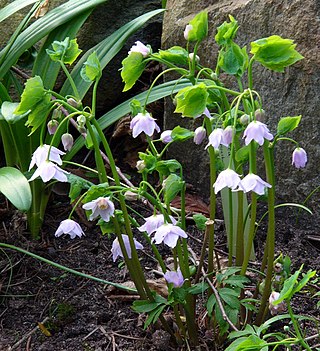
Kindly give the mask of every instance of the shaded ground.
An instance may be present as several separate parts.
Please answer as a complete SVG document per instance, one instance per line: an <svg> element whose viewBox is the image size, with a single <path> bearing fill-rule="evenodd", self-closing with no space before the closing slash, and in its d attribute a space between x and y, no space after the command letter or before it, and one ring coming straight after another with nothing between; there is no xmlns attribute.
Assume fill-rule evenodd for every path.
<svg viewBox="0 0 320 351"><path fill-rule="evenodd" d="M167 335L154 327L144 331L143 327L144 317L140 317L132 311L130 307L134 297L125 295L122 291L110 291L105 285L64 272L54 267L12 250L0 250L0 257L0 350L54 351L155 350L177 350L177 347L171 346ZM50 203L46 218L41 241L31 241L25 228L25 221L1 199L1 218L0 241L18 246L53 261L77 270L109 281L121 283L128 280L124 267L118 268L118 262L113 263L110 250L112 240L106 236L102 237L94 226L83 226L86 236L72 241L65 237L55 239L54 232L61 220L65 219L70 209L64 198L55 195ZM307 239L319 233L304 213L296 224L293 210L283 210L278 212L277 229L277 250L289 255L292 259L294 268L298 268L303 263L308 268L320 269L318 241ZM317 300L308 297L296 304L296 312L309 314L319 318L319 312L315 307ZM200 253L201 234L194 227L189 226L190 244L196 253ZM156 279L151 270L156 267L148 255L142 255L142 261L150 277ZM261 251L264 240L264 223L256 240L258 256ZM218 233L218 248L226 250L222 225ZM209 340L202 338L203 350L211 348ZM167 256L170 252L164 248L162 254Z"/></svg>

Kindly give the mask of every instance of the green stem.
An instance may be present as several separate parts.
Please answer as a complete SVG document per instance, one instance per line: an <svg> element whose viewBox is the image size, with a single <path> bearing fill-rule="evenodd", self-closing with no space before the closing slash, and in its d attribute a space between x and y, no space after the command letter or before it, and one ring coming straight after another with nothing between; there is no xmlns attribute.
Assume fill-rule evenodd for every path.
<svg viewBox="0 0 320 351"><path fill-rule="evenodd" d="M59 61L60 64L73 90L75 96L78 102L79 100L80 102L80 96L78 90L72 77L71 76L71 75L63 62L64 61Z"/></svg>
<svg viewBox="0 0 320 351"><path fill-rule="evenodd" d="M250 60L248 66L248 85L249 89L251 89L252 91L253 87L252 70L252 66L255 59L254 60L254 55Z"/></svg>
<svg viewBox="0 0 320 351"><path fill-rule="evenodd" d="M229 217L229 224L228 249L229 247L228 254L228 266L230 267L232 266L233 252L234 234L233 225L234 221L233 214L233 202L232 193L231 189L228 189L228 197Z"/></svg>

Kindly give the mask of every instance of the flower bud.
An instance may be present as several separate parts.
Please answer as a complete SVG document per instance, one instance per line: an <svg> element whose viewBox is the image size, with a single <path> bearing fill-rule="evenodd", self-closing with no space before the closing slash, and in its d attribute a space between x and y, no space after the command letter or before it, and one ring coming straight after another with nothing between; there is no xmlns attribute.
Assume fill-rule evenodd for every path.
<svg viewBox="0 0 320 351"><path fill-rule="evenodd" d="M71 134L67 133L66 133L62 135L61 140L65 151L70 151L73 145L74 139L73 141L73 136Z"/></svg>
<svg viewBox="0 0 320 351"><path fill-rule="evenodd" d="M133 192L129 190L125 192L124 195L124 196L127 201L134 201L138 200L139 195L138 194Z"/></svg>
<svg viewBox="0 0 320 351"><path fill-rule="evenodd" d="M172 130L167 130L162 132L160 138L162 142L166 144L172 141L173 140L171 136Z"/></svg>
<svg viewBox="0 0 320 351"><path fill-rule="evenodd" d="M228 145L228 147L231 143L233 138L233 127L231 126L227 126L223 131L223 138L222 136L223 141L223 145Z"/></svg>
<svg viewBox="0 0 320 351"><path fill-rule="evenodd" d="M243 126L247 126L249 122L250 118L249 116L250 115L244 114L240 117L239 121L240 119L240 122Z"/></svg>
<svg viewBox="0 0 320 351"><path fill-rule="evenodd" d="M193 61L194 57L194 53L190 53L189 56L190 61ZM200 58L197 54L195 58L196 63L199 63L200 62Z"/></svg>
<svg viewBox="0 0 320 351"><path fill-rule="evenodd" d="M73 98L68 98L67 101L67 103L71 106L75 108L79 108L81 105L81 101L78 101Z"/></svg>
<svg viewBox="0 0 320 351"><path fill-rule="evenodd" d="M143 171L146 167L146 165L144 161L142 160L138 160L140 161L137 161L136 167L138 170L139 171Z"/></svg>
<svg viewBox="0 0 320 351"><path fill-rule="evenodd" d="M47 125L48 133L51 135L53 135L56 131L59 125L58 121L54 120L50 120Z"/></svg>
<svg viewBox="0 0 320 351"><path fill-rule="evenodd" d="M59 120L61 118L62 114L62 112L60 108L56 108L58 109L54 109L52 113L52 119L55 120Z"/></svg>
<svg viewBox="0 0 320 351"><path fill-rule="evenodd" d="M283 267L281 263L279 262L277 262L274 266L274 271L277 273L281 273L283 269Z"/></svg>
<svg viewBox="0 0 320 351"><path fill-rule="evenodd" d="M194 138L193 140L196 145L200 145L202 143L206 136L206 129L202 126L201 126L197 128L194 133Z"/></svg>
<svg viewBox="0 0 320 351"><path fill-rule="evenodd" d="M285 302L283 301L276 305L275 306L274 302L279 299L280 295L278 292L273 291L270 295L269 300L269 309L272 315L275 315L285 311L286 307Z"/></svg>
<svg viewBox="0 0 320 351"><path fill-rule="evenodd" d="M299 168L303 168L306 166L307 160L307 155L306 151L302 148L299 147L295 149L292 155L292 165L299 169Z"/></svg>
<svg viewBox="0 0 320 351"><path fill-rule="evenodd" d="M79 128L83 128L85 126L86 122L86 117L83 115L79 115L77 118L77 123L79 127Z"/></svg>
<svg viewBox="0 0 320 351"><path fill-rule="evenodd" d="M264 123L265 121L265 111L262 109L257 109L255 112L255 118L256 120Z"/></svg>
<svg viewBox="0 0 320 351"><path fill-rule="evenodd" d="M187 41L188 39L189 33L193 28L193 26L189 24L187 25L186 26L184 32L184 37Z"/></svg>

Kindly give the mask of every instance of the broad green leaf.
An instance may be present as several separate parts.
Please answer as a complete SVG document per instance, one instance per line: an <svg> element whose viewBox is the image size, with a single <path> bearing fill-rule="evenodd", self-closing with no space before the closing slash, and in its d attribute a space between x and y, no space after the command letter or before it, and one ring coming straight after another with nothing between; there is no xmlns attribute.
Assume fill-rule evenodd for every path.
<svg viewBox="0 0 320 351"><path fill-rule="evenodd" d="M77 40L75 39L70 40L70 39L71 38L67 37L62 41L54 41L52 44L52 49L47 49L46 51L47 53L53 61L58 62L60 61L66 64L70 65L75 61L82 51L78 48Z"/></svg>
<svg viewBox="0 0 320 351"><path fill-rule="evenodd" d="M70 188L69 193L70 203L71 203L80 195L82 190L88 190L93 184L87 180L71 173L67 175L68 181L70 184Z"/></svg>
<svg viewBox="0 0 320 351"><path fill-rule="evenodd" d="M0 22L1 22L15 13L27 6L37 2L39 0L16 0L6 6L0 10Z"/></svg>
<svg viewBox="0 0 320 351"><path fill-rule="evenodd" d="M207 36L208 32L208 15L207 11L203 11L199 13L188 23L192 26L192 28L188 34L188 41L200 41L204 39Z"/></svg>
<svg viewBox="0 0 320 351"><path fill-rule="evenodd" d="M208 219L203 215L201 214L196 214L194 216L193 214L193 219L195 222L196 226L199 230L203 230L202 231L206 229L206 223Z"/></svg>
<svg viewBox="0 0 320 351"><path fill-rule="evenodd" d="M292 297L294 288L297 282L299 274L300 274L302 267L297 271L292 275L292 276L285 280L282 290L281 290L279 298L274 302L274 305L276 305L287 299L289 299Z"/></svg>
<svg viewBox="0 0 320 351"><path fill-rule="evenodd" d="M225 22L217 28L217 33L215 36L215 40L221 47L221 45L225 45L231 42L235 36L239 27L237 22L234 18L233 16L229 15L230 22Z"/></svg>
<svg viewBox="0 0 320 351"><path fill-rule="evenodd" d="M25 84L25 88L21 97L21 101L20 103L14 112L16 114L23 114L35 108L35 106L39 103L44 99L46 94L41 77L37 76L34 77L29 79L28 79L26 83Z"/></svg>
<svg viewBox="0 0 320 351"><path fill-rule="evenodd" d="M51 96L50 94L46 94L42 100L32 108L31 112L28 115L28 119L26 123L27 127L32 127L31 134L33 133L46 122L47 117L50 111L51 105L52 107L51 100Z"/></svg>
<svg viewBox="0 0 320 351"><path fill-rule="evenodd" d="M227 347L225 351L243 351L247 350L256 351L268 351L268 347L266 341L254 335L252 335L248 337L241 337L236 340L230 345Z"/></svg>
<svg viewBox="0 0 320 351"><path fill-rule="evenodd" d="M109 193L108 186L106 183L102 183L98 185L92 185L89 190L88 190L86 195L83 200L83 203L86 203L96 199L99 197L103 197L108 195Z"/></svg>
<svg viewBox="0 0 320 351"><path fill-rule="evenodd" d="M303 275L302 273L303 277L294 288L292 292L292 295L295 294L301 290L309 281L312 278L316 275L316 271L309 270L308 272L304 274L303 272Z"/></svg>
<svg viewBox="0 0 320 351"><path fill-rule="evenodd" d="M229 285L235 288L242 288L246 287L243 285L247 283L250 281L247 277L239 275L232 275L225 279L224 278L224 283Z"/></svg>
<svg viewBox="0 0 320 351"><path fill-rule="evenodd" d="M240 302L238 296L238 292L229 288L222 288L220 289L219 290L219 294L221 298L226 304L230 306L234 309L239 309L240 307Z"/></svg>
<svg viewBox="0 0 320 351"><path fill-rule="evenodd" d="M161 305L159 306L151 312L150 313L146 321L145 320L144 329L145 329L152 323L154 324L158 319L163 311L165 309L166 305Z"/></svg>
<svg viewBox="0 0 320 351"><path fill-rule="evenodd" d="M240 77L244 74L248 66L248 55L246 51L246 47L241 48L235 43L231 42L230 44L226 46L225 50L221 50L219 56L220 58L218 64L221 69L228 74L232 75L236 75Z"/></svg>
<svg viewBox="0 0 320 351"><path fill-rule="evenodd" d="M133 307L132 305L133 310L139 313L145 313L149 312L153 310L159 306L159 303L155 302L151 302L148 300L139 300L133 302Z"/></svg>
<svg viewBox="0 0 320 351"><path fill-rule="evenodd" d="M284 39L276 35L274 35L267 38L260 39L256 41L251 43L251 50L250 52L254 55L254 59L259 62L268 69L273 70L279 72L284 72L284 68L289 66L304 58L299 52L295 50L296 44L293 44L293 40L288 39Z"/></svg>
<svg viewBox="0 0 320 351"><path fill-rule="evenodd" d="M156 53L151 56L153 57L157 57L167 61L173 64L180 65L188 65L188 54L187 50L179 46L174 46L166 50L159 50L159 53Z"/></svg>
<svg viewBox="0 0 320 351"><path fill-rule="evenodd" d="M133 52L125 58L122 62L122 66L121 75L122 79L125 84L123 91L125 92L126 91L132 88L132 87L136 82L144 71L146 64L143 57L141 53L135 52Z"/></svg>
<svg viewBox="0 0 320 351"><path fill-rule="evenodd" d="M86 62L85 62L81 71L81 76L85 81L90 82L94 81L100 78L102 74L102 72L100 62L97 56L97 53L94 51L88 58Z"/></svg>
<svg viewBox="0 0 320 351"><path fill-rule="evenodd" d="M132 116L135 116L139 113L141 113L143 109L142 110L141 102L139 100L135 99L133 99L130 103L130 107Z"/></svg>
<svg viewBox="0 0 320 351"><path fill-rule="evenodd" d="M172 131L171 136L174 141L184 141L193 137L194 136L194 132L193 132L188 129L178 126L176 126Z"/></svg>
<svg viewBox="0 0 320 351"><path fill-rule="evenodd" d="M206 85L204 83L200 83L200 84L193 86L185 88L179 91L175 98L176 98L177 105L174 112L180 113L185 117L193 117L193 118L197 117L203 113L206 107L207 99L209 95L207 91Z"/></svg>
<svg viewBox="0 0 320 351"><path fill-rule="evenodd" d="M14 112L19 104L20 103L14 103L7 101L5 101L1 106L1 110L0 119L3 119L7 121L7 123L12 124L16 123L17 122L25 117L27 113L26 114L18 115L14 114Z"/></svg>
<svg viewBox="0 0 320 351"><path fill-rule="evenodd" d="M178 175L174 174L170 174L164 181L164 186L163 184L164 192L164 197L165 203L170 203L183 188L184 184L183 180Z"/></svg>
<svg viewBox="0 0 320 351"><path fill-rule="evenodd" d="M149 173L153 171L155 169L157 162L157 158L150 153L146 153L138 152L140 160L143 160L145 164L145 170L149 172Z"/></svg>
<svg viewBox="0 0 320 351"><path fill-rule="evenodd" d="M30 185L25 177L20 171L15 168L11 167L4 167L0 169L0 191L15 207L21 211L28 211L31 205L32 198L31 194Z"/></svg>
<svg viewBox="0 0 320 351"><path fill-rule="evenodd" d="M187 290L188 292L189 293L193 295L202 294L209 288L209 285L207 283L203 282L199 283L198 283L192 286Z"/></svg>
<svg viewBox="0 0 320 351"><path fill-rule="evenodd" d="M282 135L283 135L297 128L299 124L301 119L301 115L293 117L282 117L278 123L277 130L277 134Z"/></svg>
<svg viewBox="0 0 320 351"><path fill-rule="evenodd" d="M214 308L217 303L217 302L216 298L214 294L212 294L208 299L207 303L206 304L206 308L208 312L208 315L211 316L212 316L212 313Z"/></svg>
<svg viewBox="0 0 320 351"><path fill-rule="evenodd" d="M250 146L251 145L246 145L237 150L236 153L235 158L238 163L244 163L248 161L249 160ZM255 143L253 144L255 149L258 149L258 145L259 144Z"/></svg>
<svg viewBox="0 0 320 351"><path fill-rule="evenodd" d="M248 335L252 335L256 334L256 332L252 326L248 324L247 324L244 330L234 331L230 332L230 335L229 333L228 338L229 340L237 338Z"/></svg>
<svg viewBox="0 0 320 351"><path fill-rule="evenodd" d="M171 173L173 173L177 171L182 168L181 164L176 160L175 159L171 159L169 160L162 160L157 162L156 165L156 169L160 174L164 176L168 176Z"/></svg>

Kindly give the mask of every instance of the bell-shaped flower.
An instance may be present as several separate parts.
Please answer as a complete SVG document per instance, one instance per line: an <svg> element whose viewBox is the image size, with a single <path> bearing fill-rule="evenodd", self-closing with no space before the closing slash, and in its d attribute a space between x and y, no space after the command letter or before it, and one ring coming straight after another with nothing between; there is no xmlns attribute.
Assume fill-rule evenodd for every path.
<svg viewBox="0 0 320 351"><path fill-rule="evenodd" d="M73 145L74 141L73 136L69 133L64 133L61 138L61 141L65 151L70 151Z"/></svg>
<svg viewBox="0 0 320 351"><path fill-rule="evenodd" d="M58 121L56 120L50 120L47 125L47 129L49 134L52 135L55 133L59 125Z"/></svg>
<svg viewBox="0 0 320 351"><path fill-rule="evenodd" d="M241 180L239 174L236 173L236 172L229 168L227 168L227 169L221 172L218 176L213 186L216 194L222 189L226 187L227 187L233 190L236 190Z"/></svg>
<svg viewBox="0 0 320 351"><path fill-rule="evenodd" d="M187 25L186 26L184 32L184 37L187 41L188 39L189 33L193 28L193 26L189 24Z"/></svg>
<svg viewBox="0 0 320 351"><path fill-rule="evenodd" d="M166 144L172 141L173 140L171 135L172 131L173 130L166 130L162 132L160 136L161 141Z"/></svg>
<svg viewBox="0 0 320 351"><path fill-rule="evenodd" d="M303 168L306 166L307 160L307 155L306 151L302 148L298 147L293 151L292 158L292 165L299 169L299 168Z"/></svg>
<svg viewBox="0 0 320 351"><path fill-rule="evenodd" d="M69 219L66 219L61 222L58 228L55 233L55 237L59 237L64 234L68 234L70 235L71 239L73 239L77 236L81 237L84 233L82 229L78 223L73 220Z"/></svg>
<svg viewBox="0 0 320 351"><path fill-rule="evenodd" d="M33 167L35 165L40 166L43 162L47 160L52 161L58 164L58 165L62 165L61 155L62 155L66 154L53 146L50 147L50 145L45 144L40 146L34 151L29 168L29 172ZM50 150L50 154L48 158L49 148Z"/></svg>
<svg viewBox="0 0 320 351"><path fill-rule="evenodd" d="M153 233L161 226L165 223L164 216L163 214L159 214L157 215L153 215L146 218L145 219L145 223L137 229L141 232L145 232L144 231L150 236ZM172 223L175 224L178 222L171 216L169 216Z"/></svg>
<svg viewBox="0 0 320 351"><path fill-rule="evenodd" d="M43 181L43 182L47 182L52 179L55 179L61 182L67 182L68 180L66 174L70 174L62 169L54 163L50 161L44 160L40 165L29 180L29 182L33 181L35 179L40 176Z"/></svg>
<svg viewBox="0 0 320 351"><path fill-rule="evenodd" d="M110 199L109 197L100 197L87 203L82 206L83 209L88 210L92 210L92 212L90 216L89 215L89 220L93 220L99 216L106 222L109 222L110 218L114 215L114 212L115 208L113 203Z"/></svg>
<svg viewBox="0 0 320 351"><path fill-rule="evenodd" d="M129 55L133 52L137 52L142 54L144 56L142 57L147 57L150 53L150 48L139 41L137 41L136 40L135 45L133 45L128 53Z"/></svg>
<svg viewBox="0 0 320 351"><path fill-rule="evenodd" d="M273 136L269 131L268 127L264 123L257 121L254 121L250 122L246 129L245 129L243 138L245 138L245 144L247 145L253 140L257 142L260 146L263 145L265 139L269 141L273 139Z"/></svg>
<svg viewBox="0 0 320 351"><path fill-rule="evenodd" d="M228 144L227 144L224 138L224 130L221 128L217 128L213 130L209 136L209 142L206 146L205 148L206 150L209 146L213 146L216 149L218 149L220 145L223 145L227 147L230 145Z"/></svg>
<svg viewBox="0 0 320 351"><path fill-rule="evenodd" d="M232 126L228 126L223 130L222 145L223 145L227 147L231 144L233 137L234 132L234 128Z"/></svg>
<svg viewBox="0 0 320 351"><path fill-rule="evenodd" d="M113 242L111 251L113 256L114 263L119 256L123 258L124 256L122 251L120 245L118 238L116 238ZM122 238L124 243L125 249L129 258L131 259L132 255L131 254L131 248L129 239L128 235L122 234ZM136 249L139 250L143 249L143 245L140 243L135 239L134 240L134 244Z"/></svg>
<svg viewBox="0 0 320 351"><path fill-rule="evenodd" d="M271 292L269 299L269 309L272 315L275 315L284 312L286 309L286 305L285 301L282 301L278 304L274 304L275 301L279 299L280 295L280 293L273 291Z"/></svg>
<svg viewBox="0 0 320 351"><path fill-rule="evenodd" d="M196 145L200 145L202 143L206 136L206 129L202 126L201 126L197 128L196 129L194 133L194 138L193 140Z"/></svg>
<svg viewBox="0 0 320 351"><path fill-rule="evenodd" d="M252 191L258 194L259 195L263 195L264 193L265 187L271 188L272 186L268 183L262 180L259 176L252 173L250 173L247 175L240 181L238 190L241 190L246 193L250 191Z"/></svg>
<svg viewBox="0 0 320 351"><path fill-rule="evenodd" d="M181 287L184 283L184 278L180 269L179 267L177 270L178 271L167 271L164 275L164 277L169 284L172 283L175 288L177 288Z"/></svg>
<svg viewBox="0 0 320 351"><path fill-rule="evenodd" d="M159 126L156 124L155 119L151 117L152 116L148 113L138 113L132 120L130 124L130 129L132 129L132 134L133 138L136 138L139 134L143 132L149 136L152 136L155 130L159 133L160 129Z"/></svg>
<svg viewBox="0 0 320 351"><path fill-rule="evenodd" d="M177 226L173 224L164 224L158 228L155 233L154 238L155 243L158 244L163 243L172 248L176 247L179 237L186 238L187 238L187 235L184 230Z"/></svg>

